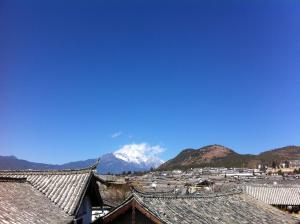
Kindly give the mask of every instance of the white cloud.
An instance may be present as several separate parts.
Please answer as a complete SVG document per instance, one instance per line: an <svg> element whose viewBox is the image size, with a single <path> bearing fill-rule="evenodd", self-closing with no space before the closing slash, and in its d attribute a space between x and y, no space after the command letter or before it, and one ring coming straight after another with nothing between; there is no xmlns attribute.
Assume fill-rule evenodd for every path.
<svg viewBox="0 0 300 224"><path fill-rule="evenodd" d="M122 134L122 132L120 131L118 132L116 132L111 135L111 138L116 138L121 136Z"/></svg>
<svg viewBox="0 0 300 224"><path fill-rule="evenodd" d="M152 146L147 143L139 143L141 144L131 143L133 144L128 144L123 146L116 151L114 153L115 156L120 159L124 160L128 162L141 163L146 163L150 161L150 160L153 161L153 159L160 160L157 156L166 150L162 147L160 145L156 145Z"/></svg>

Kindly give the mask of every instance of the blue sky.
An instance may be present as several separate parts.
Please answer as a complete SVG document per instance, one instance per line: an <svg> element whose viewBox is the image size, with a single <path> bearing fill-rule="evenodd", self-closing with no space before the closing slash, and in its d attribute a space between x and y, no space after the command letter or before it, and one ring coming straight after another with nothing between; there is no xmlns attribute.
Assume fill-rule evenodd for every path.
<svg viewBox="0 0 300 224"><path fill-rule="evenodd" d="M241 153L257 153L264 150L287 145L300 145L300 1L175 1L34 1L0 0L0 155L13 155L33 161L56 163L92 158L105 153L114 151L127 144L145 142L152 146L159 145L166 150L160 155L165 160L174 156L185 148L217 143L230 147Z"/></svg>

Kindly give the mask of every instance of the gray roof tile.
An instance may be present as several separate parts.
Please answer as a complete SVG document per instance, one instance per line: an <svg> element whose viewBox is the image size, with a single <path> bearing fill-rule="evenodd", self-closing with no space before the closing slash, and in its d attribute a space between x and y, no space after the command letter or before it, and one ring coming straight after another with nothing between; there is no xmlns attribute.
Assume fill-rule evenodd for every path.
<svg viewBox="0 0 300 224"><path fill-rule="evenodd" d="M268 204L277 205L300 205L300 186L298 185L289 185L285 186L281 185L246 185L248 186L244 186L244 191L251 196Z"/></svg>
<svg viewBox="0 0 300 224"><path fill-rule="evenodd" d="M0 223L42 223L40 224L47 223L69 223L72 221L73 217L69 215L62 210L56 205L49 200L38 190L33 187L30 183L26 182L4 181L6 182L0 181Z"/></svg>
<svg viewBox="0 0 300 224"><path fill-rule="evenodd" d="M17 178L26 178L29 183L36 189L42 193L55 204L56 204L65 212L70 215L75 215L78 204L79 204L88 182L91 177L92 173L91 169L83 169L79 170L73 170L51 171L0 171L0 178L8 177Z"/></svg>
<svg viewBox="0 0 300 224"><path fill-rule="evenodd" d="M283 212L269 205L259 201L252 197L239 191L233 192L214 194L209 193L201 196L178 196L167 194L145 194L135 191L131 199L127 200L134 200L147 210L158 218L164 223L171 224L210 224L229 223L233 224L248 223L276 224L289 223L298 223L299 220L286 214ZM121 209L122 205L104 217L104 220L114 213L117 209Z"/></svg>

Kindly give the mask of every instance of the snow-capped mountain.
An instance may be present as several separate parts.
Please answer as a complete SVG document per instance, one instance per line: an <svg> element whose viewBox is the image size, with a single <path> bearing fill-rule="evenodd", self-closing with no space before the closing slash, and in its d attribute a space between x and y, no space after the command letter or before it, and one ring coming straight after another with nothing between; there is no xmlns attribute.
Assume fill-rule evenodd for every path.
<svg viewBox="0 0 300 224"><path fill-rule="evenodd" d="M160 159L157 155L163 152L165 148L163 148L158 145L152 146L146 143L142 143L138 144L133 143L133 144L124 145L114 152L103 155L100 158L100 162L97 169L98 173L104 174L111 173L115 174L130 171L144 171L149 170L152 168L156 168L161 165L164 161ZM64 169L69 167L73 168L78 167L76 168L86 167L88 162L90 164L95 162L97 159L90 159L92 160L81 161L64 164Z"/></svg>
<svg viewBox="0 0 300 224"><path fill-rule="evenodd" d="M157 154L161 153L164 149L159 146L151 146L146 143L142 143L140 144L135 144L125 145L121 148L112 154L116 157L116 158L124 161L128 163L136 164L149 169L151 167L155 168L162 164L164 160L162 160L156 156Z"/></svg>
<svg viewBox="0 0 300 224"><path fill-rule="evenodd" d="M109 153L101 156L100 158L100 162L97 169L98 173L104 174L109 173L115 174L130 171L144 171L149 170L157 167L164 162L156 156L164 150L164 149L159 146L151 146L145 143L140 144L135 144L125 145L118 150L113 153ZM21 160L15 157L11 156L0 156L0 169L35 169L39 170L52 169L74 169L87 167L95 163L98 159L91 159L79 161L76 161L59 165L46 164L30 162L25 160Z"/></svg>
<svg viewBox="0 0 300 224"><path fill-rule="evenodd" d="M104 155L100 157L100 163L98 167L97 172L102 174L111 173L115 173L113 174L119 173L130 171L144 171L152 169L150 168L158 167L163 162L149 163L143 163L145 162L139 163L130 162L117 158L113 153L109 153Z"/></svg>

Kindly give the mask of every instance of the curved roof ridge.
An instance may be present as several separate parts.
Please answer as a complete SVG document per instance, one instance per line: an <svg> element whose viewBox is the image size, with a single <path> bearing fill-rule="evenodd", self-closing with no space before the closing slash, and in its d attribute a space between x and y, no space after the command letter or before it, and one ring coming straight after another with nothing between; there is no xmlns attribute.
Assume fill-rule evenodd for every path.
<svg viewBox="0 0 300 224"><path fill-rule="evenodd" d="M81 169L57 170L40 171L34 170L24 171L0 171L0 177L7 178L20 178L24 177L33 187L45 195L45 197L49 199L59 207L66 213L73 216L77 214L78 207L82 202L83 197L89 185L94 174L94 169L98 166L99 161L96 163L89 167Z"/></svg>
<svg viewBox="0 0 300 224"><path fill-rule="evenodd" d="M225 196L229 196L243 193L241 189L233 189L233 190L225 192L219 192L207 193L200 195L179 195L172 193L174 194L168 193L170 194L161 194L154 192L150 192L142 193L144 192L135 191L132 193L134 196L148 198L162 198L179 199L198 198L212 198Z"/></svg>

